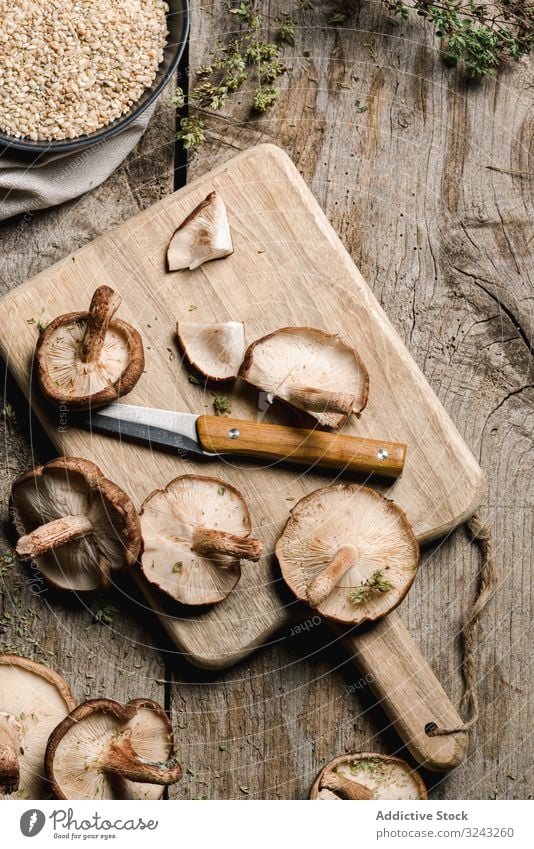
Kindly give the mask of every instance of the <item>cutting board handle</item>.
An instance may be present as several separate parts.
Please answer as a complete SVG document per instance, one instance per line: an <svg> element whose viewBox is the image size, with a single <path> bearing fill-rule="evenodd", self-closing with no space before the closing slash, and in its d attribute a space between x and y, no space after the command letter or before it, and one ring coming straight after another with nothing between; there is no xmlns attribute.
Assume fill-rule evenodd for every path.
<svg viewBox="0 0 534 849"><path fill-rule="evenodd" d="M425 658L398 615L394 611L363 633L348 632L336 627L344 643L402 741L421 766L434 771L446 771L458 765L465 756L469 740L467 732L461 732L444 736L429 736L427 731L433 727L444 728L456 728L462 726L462 721Z"/></svg>

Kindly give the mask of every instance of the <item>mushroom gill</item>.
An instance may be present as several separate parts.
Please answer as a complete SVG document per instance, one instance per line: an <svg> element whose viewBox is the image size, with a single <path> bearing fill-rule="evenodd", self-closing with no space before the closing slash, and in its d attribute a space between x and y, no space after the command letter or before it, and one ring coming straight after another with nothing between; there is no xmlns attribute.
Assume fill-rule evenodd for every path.
<svg viewBox="0 0 534 849"><path fill-rule="evenodd" d="M144 354L142 341L138 332L127 323L114 317L121 302L121 297L108 286L101 286L94 292L88 312L74 312L59 316L49 324L39 339L36 350L37 373L42 390L47 399L55 403L63 403L73 410L93 408L104 405L131 391L139 379L144 369Z"/></svg>
<svg viewBox="0 0 534 849"><path fill-rule="evenodd" d="M0 798L39 800L50 797L50 788L45 778L44 759L48 738L52 730L76 706L67 684L55 671L44 665L16 655L0 654Z"/></svg>
<svg viewBox="0 0 534 849"><path fill-rule="evenodd" d="M141 567L146 578L178 602L188 605L201 605L218 603L228 596L238 583L241 573L240 560L259 560L262 552L262 542L252 536L249 512L241 494L233 487L216 478L186 475L175 479L163 490L157 490L144 502L141 513L141 523L144 545Z"/></svg>
<svg viewBox="0 0 534 849"><path fill-rule="evenodd" d="M59 590L88 591L107 586L114 571L130 567L136 562L141 546L140 524L134 506L128 497L117 485L105 478L96 465L84 459L63 457L30 471L16 480L12 488L12 518L19 536L15 552L23 559L33 559L48 582Z"/></svg>
<svg viewBox="0 0 534 849"><path fill-rule="evenodd" d="M285 528L275 548L284 579L294 594L327 618L341 623L356 624L381 618L401 602L415 577L419 562L419 547L404 512L397 505L370 489L359 485L339 484L317 490L305 497L293 507Z"/></svg>
<svg viewBox="0 0 534 849"><path fill-rule="evenodd" d="M47 774L59 799L93 799L156 800L161 798L165 787L178 781L183 771L175 758L171 724L164 710L156 703L147 699L134 699L124 706L109 699L94 699L77 706L54 730L50 737L46 751L45 761Z"/></svg>
<svg viewBox="0 0 534 849"><path fill-rule="evenodd" d="M245 335L243 322L229 321L223 323L205 324L178 322L177 327L177 336L180 344L191 366L208 379L216 381L227 381L236 377L243 359L245 351Z"/></svg>
<svg viewBox="0 0 534 849"><path fill-rule="evenodd" d="M278 398L315 418L320 425L337 429L344 425L351 414L359 415L367 403L368 385L369 380L367 371L357 352L338 337L310 327L284 327L250 344L239 373L242 378L267 393L268 401Z"/></svg>
<svg viewBox="0 0 534 849"><path fill-rule="evenodd" d="M189 269L193 271L208 261L225 257L233 253L233 246L226 208L223 200L218 192L212 191L187 217L175 231L168 246L167 257L168 270L173 271Z"/></svg>
<svg viewBox="0 0 534 849"><path fill-rule="evenodd" d="M420 776L409 764L397 757L376 753L346 753L328 763L319 773L310 791L310 800L424 800L428 798L426 788Z"/></svg>

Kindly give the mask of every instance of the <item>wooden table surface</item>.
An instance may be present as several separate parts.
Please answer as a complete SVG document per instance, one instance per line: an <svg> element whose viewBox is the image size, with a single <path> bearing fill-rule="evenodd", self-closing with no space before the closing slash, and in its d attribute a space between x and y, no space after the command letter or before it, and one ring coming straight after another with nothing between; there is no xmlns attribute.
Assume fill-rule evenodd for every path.
<svg viewBox="0 0 534 849"><path fill-rule="evenodd" d="M320 28L325 16L293 0L298 48L276 109L249 121L247 94L234 98L224 113L208 117L208 142L184 163L174 159L174 109L165 95L141 145L102 187L56 210L23 216L0 226L0 294L8 290L141 209L240 150L261 141L273 141L288 150L400 334L485 471L489 487L482 513L492 524L501 579L498 595L485 613L480 630L479 685L481 714L465 763L447 777L426 775L433 798L527 798L532 796L532 718L527 705L533 640L529 640L534 487L531 469L534 389L532 329L534 290L530 281L534 171L532 160L534 63L525 61L480 84L471 84L441 63L432 36L419 18L401 25L389 18L380 3L362 3L344 29ZM358 750L399 751L399 744L352 663L328 630L312 624L290 629L246 662L221 674L208 674L191 668L175 653L130 583L110 596L67 606L50 592L39 593L30 573L7 556L0 560L0 648L45 660L65 675L78 699L104 694L120 700L138 696L154 697L170 709L185 777L169 794L174 798L304 798L319 767L339 753ZM462 529L425 551L422 575L399 611L456 704L462 694L457 633L476 587L477 551ZM3 417L0 476L3 523L7 521L9 485L16 475L49 456L50 449L37 424L25 421L23 401L1 365L9 414ZM211 47L228 25L218 2L192 2L191 69L207 62ZM287 10L288 3L270 2L270 15ZM1 549L7 553L13 541L4 535Z"/></svg>

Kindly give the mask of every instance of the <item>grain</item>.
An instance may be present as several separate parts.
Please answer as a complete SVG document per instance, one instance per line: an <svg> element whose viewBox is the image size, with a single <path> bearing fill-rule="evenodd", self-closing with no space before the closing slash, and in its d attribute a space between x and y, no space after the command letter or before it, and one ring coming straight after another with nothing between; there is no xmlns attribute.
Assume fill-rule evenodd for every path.
<svg viewBox="0 0 534 849"><path fill-rule="evenodd" d="M166 19L167 5L163 0L46 0L0 0L0 129L9 135L40 141L73 139L100 129L129 112L155 79L168 35Z"/></svg>

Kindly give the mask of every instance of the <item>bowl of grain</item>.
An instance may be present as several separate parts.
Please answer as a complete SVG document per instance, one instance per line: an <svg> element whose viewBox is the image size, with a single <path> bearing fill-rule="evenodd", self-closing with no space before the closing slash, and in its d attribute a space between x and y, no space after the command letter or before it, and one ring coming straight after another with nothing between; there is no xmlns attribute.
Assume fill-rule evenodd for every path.
<svg viewBox="0 0 534 849"><path fill-rule="evenodd" d="M0 146L31 153L54 153L86 148L119 133L154 102L174 73L184 50L188 29L188 0L45 0L0 0Z"/></svg>

